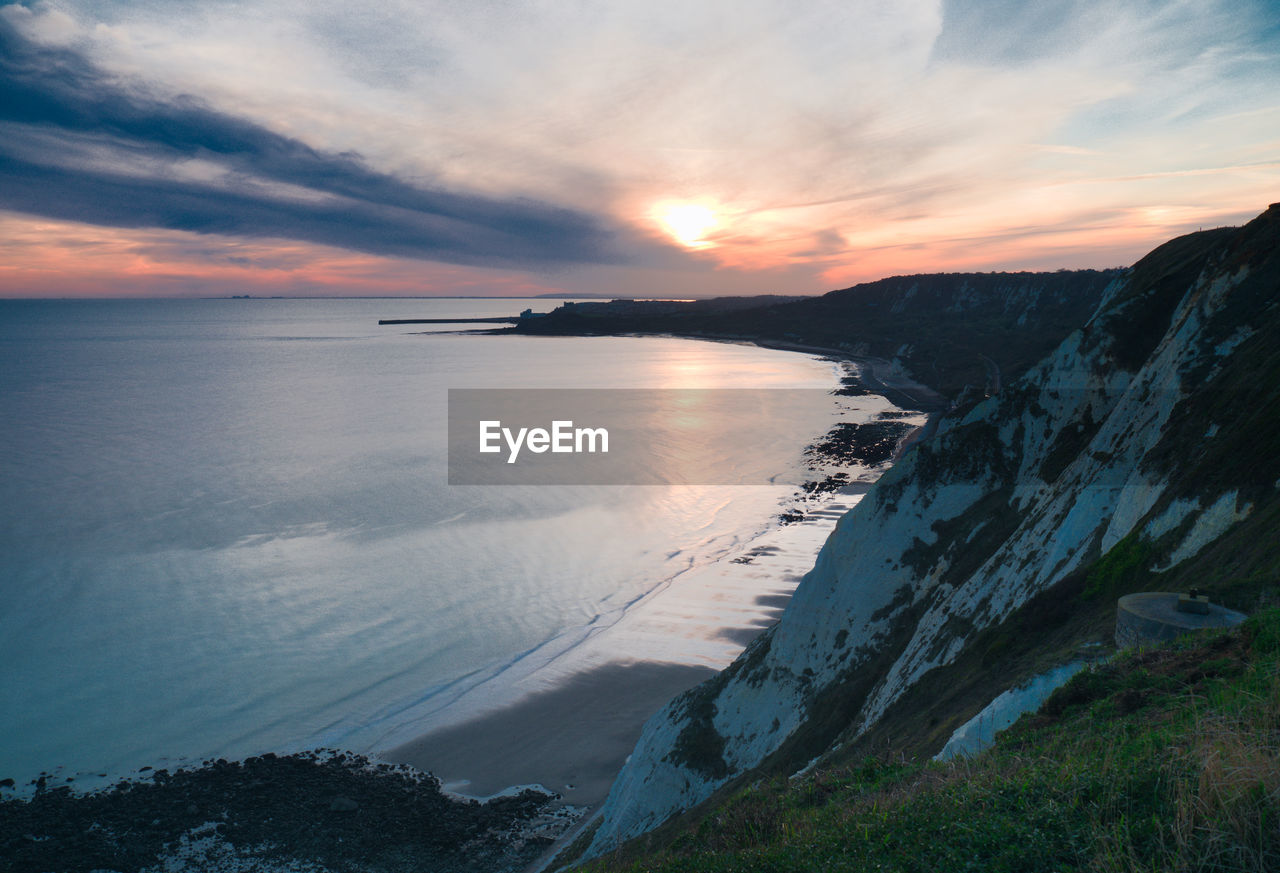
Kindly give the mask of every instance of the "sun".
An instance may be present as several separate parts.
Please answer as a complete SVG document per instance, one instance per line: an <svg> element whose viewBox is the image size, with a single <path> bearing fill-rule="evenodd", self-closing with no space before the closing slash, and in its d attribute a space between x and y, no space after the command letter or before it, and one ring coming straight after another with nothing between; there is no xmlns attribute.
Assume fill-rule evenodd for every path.
<svg viewBox="0 0 1280 873"><path fill-rule="evenodd" d="M718 225L718 221L715 212L706 206L689 203L680 204L664 204L655 209L658 219L668 234L678 243L688 248L707 248L713 244L706 239L707 234Z"/></svg>

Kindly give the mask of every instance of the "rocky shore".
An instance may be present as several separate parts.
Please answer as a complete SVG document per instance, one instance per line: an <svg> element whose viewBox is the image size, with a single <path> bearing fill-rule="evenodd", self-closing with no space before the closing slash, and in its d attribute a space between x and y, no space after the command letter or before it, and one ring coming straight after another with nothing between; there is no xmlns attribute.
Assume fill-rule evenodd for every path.
<svg viewBox="0 0 1280 873"><path fill-rule="evenodd" d="M458 800L442 792L438 779L411 768L380 763L349 753L321 751L278 756L269 754L235 763L217 759L191 769L155 771L87 795L39 780L34 794L21 798L11 791L0 802L0 869L3 873L115 871L119 873L183 870L387 873L428 869L442 873L494 873L524 869L577 819L578 811L557 802L557 796L531 789L483 802Z"/></svg>

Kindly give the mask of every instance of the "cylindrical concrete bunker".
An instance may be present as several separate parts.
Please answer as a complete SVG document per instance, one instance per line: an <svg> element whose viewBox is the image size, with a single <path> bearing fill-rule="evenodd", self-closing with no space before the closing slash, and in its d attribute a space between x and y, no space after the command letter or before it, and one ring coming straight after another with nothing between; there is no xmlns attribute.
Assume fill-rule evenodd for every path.
<svg viewBox="0 0 1280 873"><path fill-rule="evenodd" d="M1247 617L1243 614L1209 602L1205 598L1166 592L1145 592L1127 595L1119 599L1115 635L1116 645L1121 648L1150 644L1173 639L1185 633L1208 628L1230 627L1240 624ZM1186 603L1189 599L1196 603L1196 611L1187 611ZM1179 608L1180 597L1184 604L1183 608Z"/></svg>

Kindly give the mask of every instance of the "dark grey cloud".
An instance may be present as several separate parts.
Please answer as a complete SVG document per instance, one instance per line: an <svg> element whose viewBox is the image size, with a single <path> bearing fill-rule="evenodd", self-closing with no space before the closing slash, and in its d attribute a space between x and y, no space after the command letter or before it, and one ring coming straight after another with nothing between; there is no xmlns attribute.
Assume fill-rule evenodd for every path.
<svg viewBox="0 0 1280 873"><path fill-rule="evenodd" d="M212 109L194 98L163 99L113 79L73 50L36 45L0 17L0 208L55 218L121 227L143 227L310 241L372 253L460 263L501 266L544 266L618 262L612 230L592 215L528 199L506 200L431 187L372 170L356 154L323 152L250 121ZM216 181L194 180L164 169L193 158L214 163L224 171Z"/></svg>

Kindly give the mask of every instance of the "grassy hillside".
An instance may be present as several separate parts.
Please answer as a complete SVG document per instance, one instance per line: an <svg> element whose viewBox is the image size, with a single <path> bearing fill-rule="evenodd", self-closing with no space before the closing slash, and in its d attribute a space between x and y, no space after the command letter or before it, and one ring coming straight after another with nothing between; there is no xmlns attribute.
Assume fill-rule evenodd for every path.
<svg viewBox="0 0 1280 873"><path fill-rule="evenodd" d="M1000 738L995 748L972 759L942 764L886 752L812 771L796 780L779 777L744 786L661 837L661 849L633 844L622 853L585 866L594 871L803 871L826 870L954 871L1152 870L1259 871L1280 869L1280 609L1260 612L1234 632L1189 637L1159 649L1124 653L1112 663L1083 672Z"/></svg>

